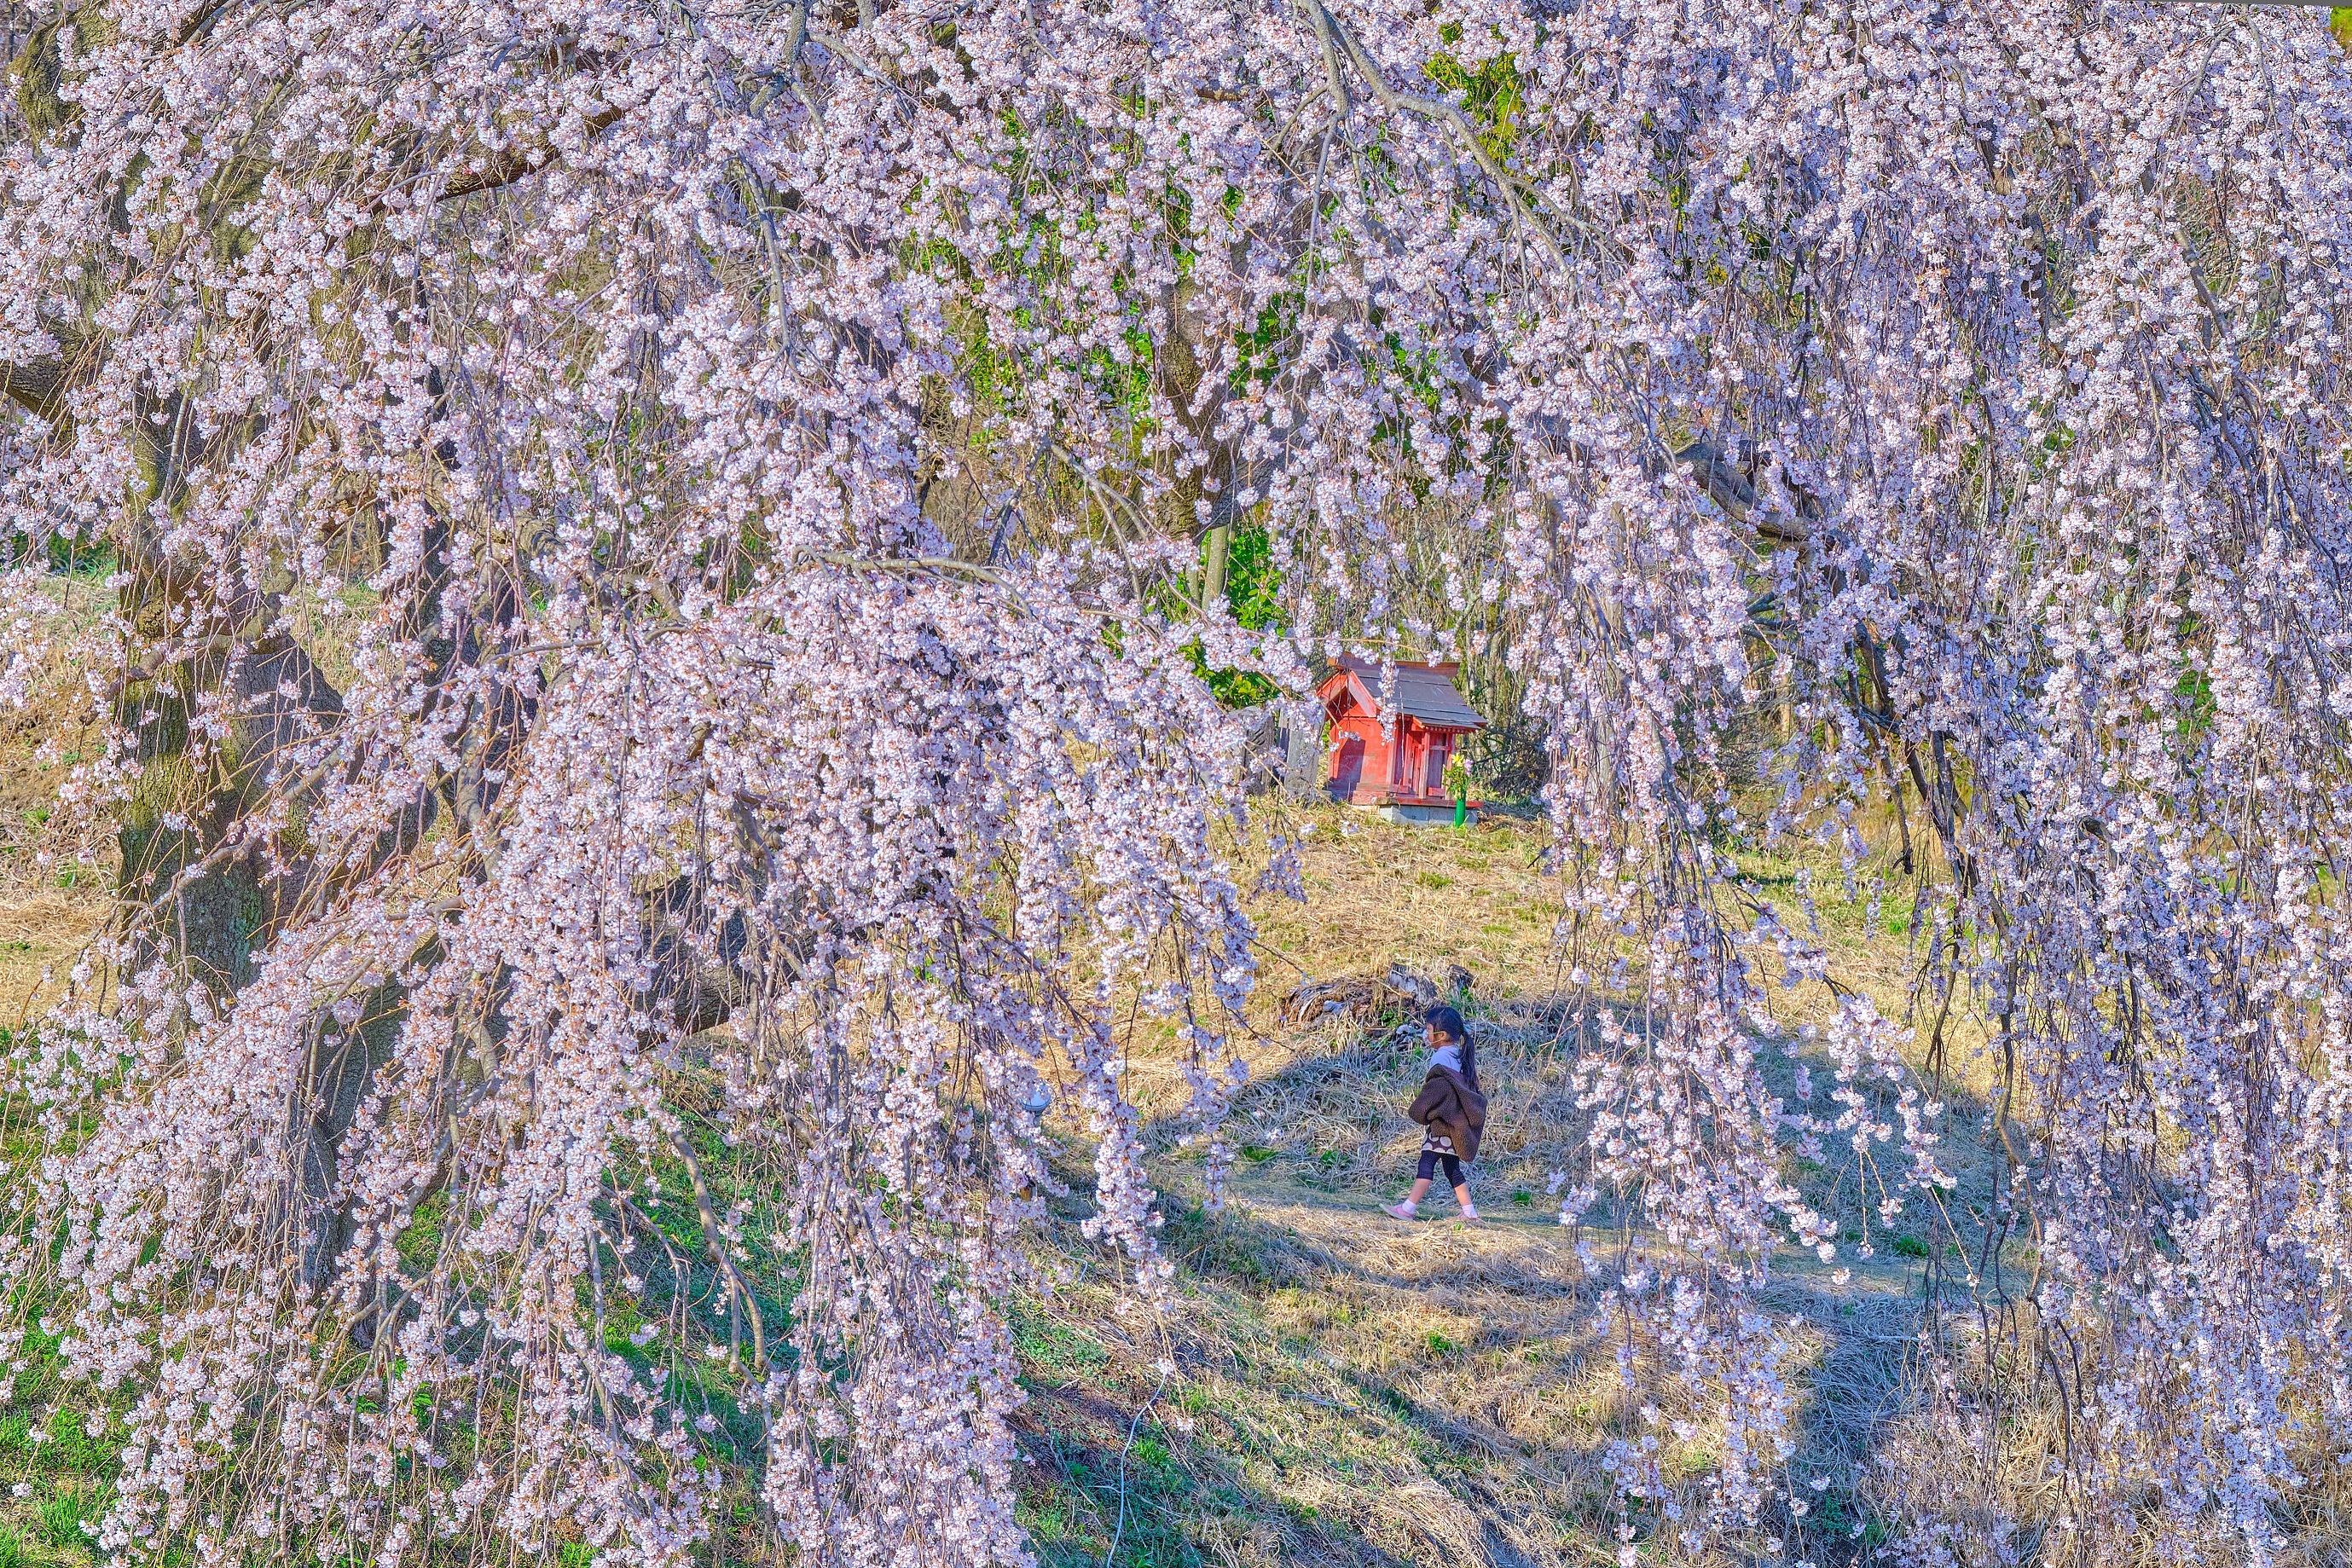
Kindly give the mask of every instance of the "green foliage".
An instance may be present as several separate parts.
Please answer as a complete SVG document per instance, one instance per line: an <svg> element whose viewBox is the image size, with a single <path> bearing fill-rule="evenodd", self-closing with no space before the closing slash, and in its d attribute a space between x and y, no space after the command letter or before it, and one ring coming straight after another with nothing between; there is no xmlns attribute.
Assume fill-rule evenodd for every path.
<svg viewBox="0 0 2352 1568"><path fill-rule="evenodd" d="M1234 372L1232 385L1237 394L1247 393L1253 383L1271 381L1281 369L1280 347L1291 338L1304 311L1306 296L1303 290L1276 294L1261 310L1254 329L1241 340L1239 361Z"/></svg>
<svg viewBox="0 0 2352 1568"><path fill-rule="evenodd" d="M1102 1366L1108 1359L1108 1352L1098 1343L1049 1317L1040 1307L1024 1301L1014 1305L1009 1316L1015 1348L1025 1364L1055 1374L1087 1371Z"/></svg>
<svg viewBox="0 0 2352 1568"><path fill-rule="evenodd" d="M1229 1208L1213 1212L1199 1204L1169 1207L1161 1234L1163 1248L1195 1277L1260 1291L1276 1288L1288 1281L1288 1249L1270 1243L1274 1237L1265 1223Z"/></svg>
<svg viewBox="0 0 2352 1568"><path fill-rule="evenodd" d="M60 1404L53 1413L44 1429L47 1436L43 1457L49 1467L78 1474L103 1474L110 1468L122 1429L119 1420L110 1420L110 1430L95 1439L86 1431L83 1414Z"/></svg>
<svg viewBox="0 0 2352 1568"><path fill-rule="evenodd" d="M2190 741L2209 731L2218 713L2218 705L2209 676L2202 668L2184 661L2174 690L2184 710L2179 715L2183 742Z"/></svg>
<svg viewBox="0 0 2352 1568"><path fill-rule="evenodd" d="M43 1500L37 1508L42 1535L53 1546L62 1549L89 1547L94 1536L84 1528L86 1518L95 1523L95 1518L102 1510L86 1509L84 1500L68 1494L58 1493Z"/></svg>
<svg viewBox="0 0 2352 1568"><path fill-rule="evenodd" d="M1226 558L1225 600L1238 624L1252 631L1277 628L1283 623L1279 598L1280 579L1264 526L1231 528ZM1189 650L1195 668L1222 704L1229 707L1248 707L1272 701L1278 694L1273 681L1251 671L1211 670L1198 643ZM1205 535L1201 545L1202 567L1205 570L1210 545Z"/></svg>
<svg viewBox="0 0 2352 1568"><path fill-rule="evenodd" d="M404 1263L414 1269L420 1269L429 1264L440 1250L443 1239L443 1223L447 1208L446 1194L436 1194L415 1207L408 1226L398 1234L394 1245Z"/></svg>
<svg viewBox="0 0 2352 1568"><path fill-rule="evenodd" d="M1434 57L1425 68L1427 76L1441 88L1463 96L1463 110L1476 128L1480 146L1498 163L1507 163L1512 153L1524 109L1523 85L1511 53L1496 55L1471 71L1449 55ZM1440 33L1448 45L1459 43L1463 32L1459 24L1448 23Z"/></svg>
<svg viewBox="0 0 2352 1568"><path fill-rule="evenodd" d="M116 570L117 558L111 545L102 542L79 542L61 534L51 536L47 542L47 559L50 571L88 582L99 582Z"/></svg>
<svg viewBox="0 0 2352 1568"><path fill-rule="evenodd" d="M1084 361L1085 373L1104 403L1120 409L1130 425L1139 430L1148 429L1151 423L1146 416L1156 350L1150 334L1139 325L1129 325L1120 335L1129 353L1121 357L1102 347L1092 350Z"/></svg>
<svg viewBox="0 0 2352 1568"><path fill-rule="evenodd" d="M1153 1471L1132 1466L1126 1480L1128 1513L1122 1529L1118 1524L1120 1486L1115 1459L1108 1461L1108 1471L1087 1458L1072 1458L1066 1471L1072 1491L1048 1495L1015 1511L1045 1568L1196 1568L1204 1559L1181 1530L1189 1494L1195 1490L1181 1470ZM1116 1539L1116 1557L1107 1556Z"/></svg>
<svg viewBox="0 0 2352 1568"><path fill-rule="evenodd" d="M1226 599L1236 622L1247 630L1258 630L1280 626L1282 620L1279 598L1280 578L1273 558L1269 537L1263 526L1233 530L1227 555Z"/></svg>

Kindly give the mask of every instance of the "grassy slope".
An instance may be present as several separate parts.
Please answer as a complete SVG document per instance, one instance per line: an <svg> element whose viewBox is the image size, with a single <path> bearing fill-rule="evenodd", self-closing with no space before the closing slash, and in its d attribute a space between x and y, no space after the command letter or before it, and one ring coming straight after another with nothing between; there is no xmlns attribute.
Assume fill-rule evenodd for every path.
<svg viewBox="0 0 2352 1568"><path fill-rule="evenodd" d="M1597 1563L1614 1559L1603 1445L1628 1429L1610 1347L1596 1338L1590 1284L1545 1196L1576 1124L1556 1022L1540 1006L1559 984L1539 828L1502 819L1470 831L1390 828L1338 809L1317 809L1301 864L1311 904L1259 898L1263 965L1255 1082L1237 1103L1246 1152L1223 1213L1203 1210L1199 1160L1159 1127L1155 1160L1184 1310L1166 1319L1121 1310L1109 1267L1078 1235L1076 1207L1040 1242L1073 1277L1053 1299L1024 1304L1016 1320L1026 1374L1024 1520L1046 1563ZM1402 1118L1422 1060L1411 1039L1338 1023L1288 1030L1272 1008L1300 978L1384 970L1395 960L1435 975L1458 963L1474 974L1495 1116L1475 1183L1489 1221L1474 1231L1445 1219L1405 1227L1378 1212L1409 1177L1419 1133ZM1845 1518L1871 1423L1894 1397L1916 1261L1885 1247L1842 1289L1805 1253L1779 1259L1773 1310L1807 1315L1806 1449L1798 1470L1831 1478L1822 1505ZM81 1560L79 1521L103 1495L104 1450L27 1384L31 1396L0 1416L0 1563ZM97 893L34 872L24 852L0 857L0 1027L15 1019L45 967L61 967L104 907ZM1862 907L1827 902L1822 929L1844 975L1900 1012L1906 972L1900 907L1867 928ZM20 723L0 739L8 787L0 812L23 842L62 759ZM1149 1108L1175 1101L1174 1067L1139 1039L1132 1079ZM1710 1462L1704 1433L1672 1458L1695 1482ZM1791 868L1757 860L1765 882L1787 881ZM1802 1021L1821 999L1798 997L1790 1021Z"/></svg>
<svg viewBox="0 0 2352 1568"><path fill-rule="evenodd" d="M1030 1392L1026 1519L1048 1563L1595 1563L1615 1561L1612 1490L1600 1459L1609 1440L1636 1429L1591 1308L1595 1291L1545 1196L1578 1123L1545 997L1557 984L1540 829L1507 821L1471 831L1388 828L1323 810L1303 862L1311 906L1261 902L1268 1005L1299 979L1409 963L1435 975L1457 962L1474 972L1492 1113L1474 1184L1486 1220L1473 1229L1449 1218L1403 1225L1379 1212L1409 1178L1420 1133L1402 1117L1423 1064L1410 1030L1283 1030L1267 1006L1252 1087L1236 1102L1245 1151L1223 1214L1202 1211L1198 1160L1162 1136L1157 1163L1185 1310L1169 1322L1121 1318L1074 1230L1055 1239L1080 1269L1076 1284L1024 1312L1020 1338ZM1768 1301L1776 1313L1806 1318L1798 1364L1805 1442L1791 1476L1829 1481L1812 1499L1837 1559L1877 1536L1860 1504L1861 1460L1878 1422L1896 1410L1924 1242L1899 1228L1866 1264L1848 1249L1833 1267L1784 1248ZM1901 1017L1907 970L1906 909L1823 902L1821 930L1844 977ZM1967 1104L1955 1104L1948 1164L1961 1175L1960 1205L1985 1186ZM1669 1447L1669 1470L1696 1484L1713 1462L1706 1433ZM1828 1202L1827 1174L1791 1161L1790 1176ZM1816 1018L1825 998L1790 996L1789 1023ZM1787 881L1793 868L1755 858L1761 879ZM1862 1240L1858 1207L1843 1214L1848 1241Z"/></svg>

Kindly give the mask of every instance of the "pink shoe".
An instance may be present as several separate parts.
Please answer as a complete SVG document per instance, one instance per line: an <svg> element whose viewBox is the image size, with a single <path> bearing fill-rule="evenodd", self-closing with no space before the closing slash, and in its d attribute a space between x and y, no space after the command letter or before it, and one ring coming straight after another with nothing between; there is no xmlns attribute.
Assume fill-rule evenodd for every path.
<svg viewBox="0 0 2352 1568"><path fill-rule="evenodd" d="M1414 1219L1417 1214L1417 1207L1411 1200L1404 1200L1385 1208L1384 1212L1396 1218L1409 1221Z"/></svg>
<svg viewBox="0 0 2352 1568"><path fill-rule="evenodd" d="M1476 1222L1480 1218L1474 1207L1465 1207L1460 1210L1459 1218L1465 1222Z"/></svg>

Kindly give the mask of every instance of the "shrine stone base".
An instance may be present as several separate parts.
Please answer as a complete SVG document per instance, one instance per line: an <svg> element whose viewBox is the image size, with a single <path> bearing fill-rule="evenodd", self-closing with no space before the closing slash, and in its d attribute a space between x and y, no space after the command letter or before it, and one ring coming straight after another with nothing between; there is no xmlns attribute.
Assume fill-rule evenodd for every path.
<svg viewBox="0 0 2352 1568"><path fill-rule="evenodd" d="M1454 818L1454 806L1450 803L1441 806L1405 805L1389 803L1369 808L1384 821L1402 825L1435 825L1453 826ZM1472 806L1465 813L1464 826L1475 825L1479 818L1479 810Z"/></svg>

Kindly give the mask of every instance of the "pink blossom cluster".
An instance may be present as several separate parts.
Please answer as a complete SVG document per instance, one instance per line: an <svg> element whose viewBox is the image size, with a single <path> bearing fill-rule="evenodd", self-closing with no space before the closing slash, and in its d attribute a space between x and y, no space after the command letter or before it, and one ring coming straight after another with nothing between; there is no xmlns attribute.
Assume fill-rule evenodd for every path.
<svg viewBox="0 0 2352 1568"><path fill-rule="evenodd" d="M41 565L57 540L113 550L115 601L78 669L113 739L75 780L77 808L124 821L121 918L10 1070L45 1133L8 1277L130 1431L110 1550L417 1561L467 1531L663 1564L704 1549L722 1490L749 1477L772 1536L825 1562L1017 1563L1009 1293L1040 1283L1024 1234L1057 1185L1039 1106L1094 1148L1091 1235L1157 1300L1168 1282L1124 1050L1147 1017L1177 1041L1214 1181L1254 960L1230 846L1252 831L1244 721L1209 696L1192 660L1261 673L1296 701L1316 654L1446 635L1431 609L1500 605L1552 765L1548 798L1591 1027L1579 1082L1591 1137L1563 1214L1619 1238L1589 1252L1644 1422L1612 1453L1626 1550L1808 1549L1792 1323L1763 1304L1777 1249L1838 1257L1841 1205L1979 1244L1934 1304L1988 1303L2027 1348L2009 1383L1934 1372L1960 1427L1992 1431L2006 1400L2063 1407L2064 1542L2095 1561L2156 1528L2179 1557L2266 1559L2275 1505L2352 1445L2352 1354L2342 1323L2351 625L2343 312L2352 223L2352 75L2314 17L2120 0L1845 0L1750 6L1549 0L101 0L33 36L0 149L0 352L10 415L0 700L30 691ZM1814 836L1857 878L1889 810L1917 885L1923 1012L1989 1019L2000 1187L1964 1215L1941 1161L1947 1042L1843 992L1816 1041L1775 1022L1778 992L1837 983L1819 933L1747 883L1733 845ZM1200 535L1263 527L1288 616L1276 633L1193 598ZM1713 1485L1687 1510L1660 1470L1664 1435L1713 1445ZM1761 807L1740 748L1779 711ZM691 1207L703 1252L680 1253L662 1206ZM1799 1190L1792 1158L1833 1171L1835 1202Z"/></svg>

